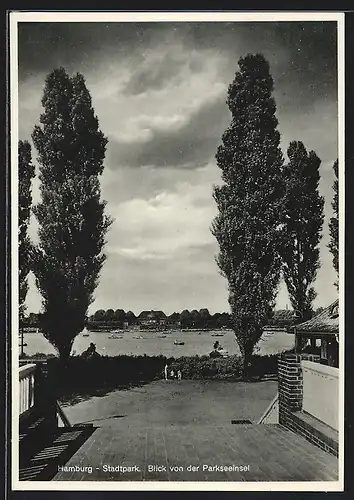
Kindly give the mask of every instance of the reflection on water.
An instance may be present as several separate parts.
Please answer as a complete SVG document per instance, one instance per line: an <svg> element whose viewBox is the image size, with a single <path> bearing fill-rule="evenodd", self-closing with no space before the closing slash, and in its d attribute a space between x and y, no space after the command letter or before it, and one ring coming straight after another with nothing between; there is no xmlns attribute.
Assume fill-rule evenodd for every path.
<svg viewBox="0 0 354 500"><path fill-rule="evenodd" d="M89 337L81 335L77 336L74 342L72 352L80 355L92 342L96 344L98 354L111 356L124 354L129 355L163 355L169 357L174 357L209 354L213 349L216 339L230 355L240 353L233 330L223 330L223 336L212 336L213 331L191 331L169 330L164 333L165 337L156 332L145 332L134 330L126 330L119 333L119 338L109 338L112 334L108 332L90 333ZM259 342L255 352L259 354L271 354L292 348L294 344L294 335L276 331L273 335L265 334ZM53 346L39 333L24 333L24 340L27 345L24 349L25 355L31 355L39 352L47 354L55 353ZM174 345L174 339L183 340L184 345Z"/></svg>

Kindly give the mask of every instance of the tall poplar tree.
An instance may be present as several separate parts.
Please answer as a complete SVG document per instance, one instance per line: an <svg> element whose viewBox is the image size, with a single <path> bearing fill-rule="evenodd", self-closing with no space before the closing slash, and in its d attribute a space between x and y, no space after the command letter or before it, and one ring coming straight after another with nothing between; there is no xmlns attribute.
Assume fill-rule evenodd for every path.
<svg viewBox="0 0 354 500"><path fill-rule="evenodd" d="M332 258L333 266L337 275L337 281L335 284L338 290L339 268L339 195L338 172L338 160L336 160L333 166L335 177L333 185L334 196L332 202L332 207L334 215L330 220L329 224L330 238L330 242L328 246L332 254L333 260Z"/></svg>
<svg viewBox="0 0 354 500"><path fill-rule="evenodd" d="M284 277L292 306L296 312L300 322L309 319L313 313L312 303L316 295L313 285L320 264L319 257L319 246L324 216L323 217L324 198L319 194L318 187L320 178L319 169L321 161L314 151L307 152L303 143L299 141L292 141L289 146L287 153L289 161L284 167L283 171L285 186L285 192L283 208L284 225L280 248L283 264Z"/></svg>
<svg viewBox="0 0 354 500"><path fill-rule="evenodd" d="M263 327L274 305L280 274L281 263L278 253L278 233L283 187L281 177L283 158L279 145L280 135L277 130L276 105L272 96L273 84L269 64L261 54L250 54L239 60L239 70L229 87L227 103L231 113L231 123L222 136L222 142L217 151L216 158L224 184L214 187L213 194L219 211L212 225L212 231L218 242L220 250L216 260L222 275L228 280L229 300L233 329L243 357L244 377L248 377L248 371L254 347L261 337Z"/></svg>
<svg viewBox="0 0 354 500"><path fill-rule="evenodd" d="M105 204L101 199L99 176L103 173L107 140L100 128L92 106L91 97L81 73L70 77L62 67L53 71L46 78L42 103L44 110L40 117L40 125L35 126L32 136L34 144L38 152L38 161L40 165L40 182L41 201L34 209L39 225L39 244L37 248L34 269L37 286L43 297L42 303L43 313L41 319L44 336L54 345L63 361L69 357L74 339L84 326L88 307L93 300L93 293L99 281L99 274L105 259L103 251L107 231L112 221L104 212Z"/></svg>
<svg viewBox="0 0 354 500"><path fill-rule="evenodd" d="M31 242L28 233L28 228L30 219L32 200L31 188L32 180L35 175L35 169L32 163L31 151L31 147L28 141L19 141L18 146L18 162L19 210L18 214L19 220L18 234L19 242L19 307L20 321L23 317L25 312L25 302L28 290L28 275L31 268Z"/></svg>

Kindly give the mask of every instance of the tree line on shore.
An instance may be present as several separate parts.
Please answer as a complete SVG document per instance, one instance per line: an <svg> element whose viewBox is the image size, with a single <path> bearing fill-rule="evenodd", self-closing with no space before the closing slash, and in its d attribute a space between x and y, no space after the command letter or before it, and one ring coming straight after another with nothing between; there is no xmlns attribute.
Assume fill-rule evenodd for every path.
<svg viewBox="0 0 354 500"><path fill-rule="evenodd" d="M272 318L280 277L284 278L292 307L299 323L312 317L315 296L314 283L320 263L319 248L324 219L324 200L318 190L321 160L314 151L308 151L302 141L291 141L287 150L288 162L284 158L281 149L273 90L274 84L268 61L260 54L249 54L239 60L239 68L229 86L226 102L231 114L230 124L223 134L216 155L216 162L221 174L222 183L213 189L213 195L218 211L211 230L219 245L217 264L228 284L230 312L227 323L233 328L243 357L245 373L264 326ZM33 270L42 299L40 326L46 338L54 345L63 361L68 360L75 337L83 330L105 258L105 237L112 223L110 216L105 213L106 202L101 200L100 177L103 172L107 140L100 128L84 78L80 73L70 77L62 67L53 71L46 77L42 101L43 111L31 137L38 154L41 202L32 208L31 182L35 174L31 156L31 147L28 141L19 141L19 289L20 319L24 318L28 271ZM333 265L338 277L338 160L333 167L335 177L329 248L333 257ZM27 231L32 210L38 222L38 244L31 243ZM191 324L202 319L201 311L182 311L178 321ZM134 318L123 311L128 324ZM109 309L109 313L114 318L117 312ZM122 321L122 309L117 314Z"/></svg>
<svg viewBox="0 0 354 500"><path fill-rule="evenodd" d="M161 324L167 328L196 329L232 329L232 322L231 315L226 312L210 314L207 308L203 308L198 311L195 309L190 311L186 309L180 312L174 312L168 316L162 312L150 311L151 317L156 319L158 323L162 316ZM136 315L131 311L126 312L122 309L111 309L99 309L93 314L87 317L86 322L87 329L96 329L100 330L120 328L128 328L137 326L143 323L139 317L143 314ZM295 324L298 320L293 310L287 309L274 310L272 317L269 317L266 326L289 327ZM40 313L30 313L29 315L22 318L21 326L36 329L40 327ZM318 307L315 312L316 315L323 310L323 307Z"/></svg>

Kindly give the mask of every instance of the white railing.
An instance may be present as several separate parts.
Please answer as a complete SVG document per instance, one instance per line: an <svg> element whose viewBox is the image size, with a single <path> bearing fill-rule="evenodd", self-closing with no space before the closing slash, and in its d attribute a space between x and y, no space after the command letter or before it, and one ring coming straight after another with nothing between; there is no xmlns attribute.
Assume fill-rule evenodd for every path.
<svg viewBox="0 0 354 500"><path fill-rule="evenodd" d="M339 409L339 397L338 393L339 377L339 369L334 367L323 365L314 362L302 360L301 364L303 375L303 410L338 431Z"/></svg>
<svg viewBox="0 0 354 500"><path fill-rule="evenodd" d="M34 404L34 392L35 376L36 364L28 364L19 368L19 382L20 386L19 391L19 414L22 414L31 408Z"/></svg>

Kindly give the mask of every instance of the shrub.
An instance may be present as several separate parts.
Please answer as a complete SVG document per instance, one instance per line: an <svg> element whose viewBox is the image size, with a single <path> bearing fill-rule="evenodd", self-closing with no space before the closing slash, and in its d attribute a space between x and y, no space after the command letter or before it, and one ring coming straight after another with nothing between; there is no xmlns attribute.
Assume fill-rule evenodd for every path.
<svg viewBox="0 0 354 500"><path fill-rule="evenodd" d="M239 379L241 372L241 358L238 356L231 356L227 358L208 356L193 356L189 357L182 357L175 360L170 364L169 369L174 371L181 370L183 379L218 379L223 380L227 379L234 380Z"/></svg>
<svg viewBox="0 0 354 500"><path fill-rule="evenodd" d="M19 359L41 359L56 358L56 355L52 353L49 354L38 352L37 353L29 355L25 353L19 357L21 358Z"/></svg>
<svg viewBox="0 0 354 500"><path fill-rule="evenodd" d="M251 371L251 375L257 377L261 377L267 374L277 374L278 370L278 361L279 353L275 354L267 355L259 355L257 354L253 355L252 360ZM295 350L291 349L283 353L289 353Z"/></svg>
<svg viewBox="0 0 354 500"><path fill-rule="evenodd" d="M205 379L212 380L227 380L234 381L242 379L242 360L240 356L235 355L225 358L221 357L197 356L182 357L177 359L163 356L133 356L129 355L111 356L100 356L89 359L85 359L79 356L72 356L64 367L56 356L46 356L38 354L38 356L47 358L47 372L51 390L55 392L58 399L66 399L75 394L93 394L98 391L126 388L164 378L164 365L168 364L168 372L172 370L176 373L181 369L182 379L197 380ZM258 379L267 374L277 374L278 362L278 354L265 356L253 355L252 360L251 375L253 379Z"/></svg>
<svg viewBox="0 0 354 500"><path fill-rule="evenodd" d="M120 356L100 356L89 359L85 359L79 356L74 356L69 359L65 366L61 364L58 358L48 359L48 376L50 380L51 387L55 388L57 398L70 393L94 391L105 388L111 389L148 382L153 380L162 378L164 369L167 359L163 356L134 356L122 355Z"/></svg>

